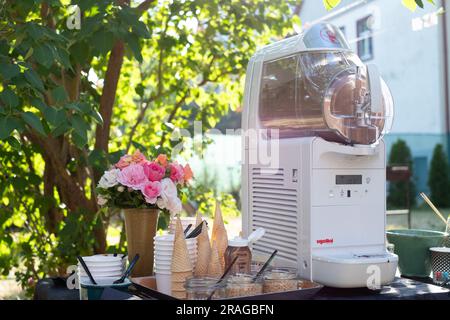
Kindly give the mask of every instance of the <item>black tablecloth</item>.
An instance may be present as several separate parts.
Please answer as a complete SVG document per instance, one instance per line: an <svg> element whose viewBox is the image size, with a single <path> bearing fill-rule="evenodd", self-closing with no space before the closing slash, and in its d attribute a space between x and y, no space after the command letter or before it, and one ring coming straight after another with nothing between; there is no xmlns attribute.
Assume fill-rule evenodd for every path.
<svg viewBox="0 0 450 320"><path fill-rule="evenodd" d="M396 278L394 282L388 286L384 286L381 290L371 290L366 288L344 289L325 287L312 299L317 300L396 300L400 299L417 300L450 300L450 290L431 284L431 279L420 279L420 282L416 279L400 278ZM48 278L39 281L35 289L34 299L39 300L79 300L79 290L67 290L65 279L59 278ZM110 299L115 299L120 300L127 299L127 295L111 289L104 293L104 297Z"/></svg>

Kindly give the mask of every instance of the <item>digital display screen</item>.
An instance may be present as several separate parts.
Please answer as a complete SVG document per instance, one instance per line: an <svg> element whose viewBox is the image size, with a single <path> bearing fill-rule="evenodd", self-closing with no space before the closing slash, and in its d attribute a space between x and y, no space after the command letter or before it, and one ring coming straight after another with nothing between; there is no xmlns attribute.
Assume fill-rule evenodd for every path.
<svg viewBox="0 0 450 320"><path fill-rule="evenodd" d="M362 184L362 175L336 175L336 184L339 185L347 185Z"/></svg>

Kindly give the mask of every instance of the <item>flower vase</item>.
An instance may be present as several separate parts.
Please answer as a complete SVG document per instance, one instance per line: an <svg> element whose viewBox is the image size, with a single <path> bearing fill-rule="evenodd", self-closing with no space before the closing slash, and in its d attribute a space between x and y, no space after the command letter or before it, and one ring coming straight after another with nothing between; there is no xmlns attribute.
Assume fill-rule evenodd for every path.
<svg viewBox="0 0 450 320"><path fill-rule="evenodd" d="M159 214L159 209L131 209L123 209L125 220L128 256L130 262L137 253L140 257L131 274L132 277L140 277L153 275L154 254L154 238L156 234Z"/></svg>

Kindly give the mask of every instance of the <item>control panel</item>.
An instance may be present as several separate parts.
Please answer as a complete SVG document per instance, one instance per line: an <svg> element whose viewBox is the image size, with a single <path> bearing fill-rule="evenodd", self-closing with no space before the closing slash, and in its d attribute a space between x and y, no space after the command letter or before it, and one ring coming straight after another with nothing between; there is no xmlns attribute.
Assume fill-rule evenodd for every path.
<svg viewBox="0 0 450 320"><path fill-rule="evenodd" d="M359 172L352 172L352 170L324 169L313 170L312 187L312 205L316 206L333 205L359 205L363 202L371 202L376 199L382 203L384 200L382 199L384 192L383 177L383 170L376 169L358 170Z"/></svg>

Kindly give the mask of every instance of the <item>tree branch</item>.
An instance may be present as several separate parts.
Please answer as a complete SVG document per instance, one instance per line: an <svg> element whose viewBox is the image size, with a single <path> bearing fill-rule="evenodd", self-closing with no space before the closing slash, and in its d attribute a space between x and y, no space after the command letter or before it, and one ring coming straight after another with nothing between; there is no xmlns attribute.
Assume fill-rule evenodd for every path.
<svg viewBox="0 0 450 320"><path fill-rule="evenodd" d="M114 106L118 82L124 57L125 47L123 40L118 40L114 45L111 51L105 75L104 84L100 101L100 106L99 111L103 119L103 125L97 125L96 130L96 134L95 149L101 150L107 154L108 152L108 145L113 107ZM137 8L143 13L148 8L153 1L143 1ZM129 5L129 0L118 0L118 4L124 6ZM95 169L95 181L98 181L102 173Z"/></svg>
<svg viewBox="0 0 450 320"><path fill-rule="evenodd" d="M143 120L145 116L145 114L147 110L152 103L154 101L162 97L163 95L162 93L150 97L146 102L143 102L144 106L140 111L135 123L131 129L129 136L129 139L127 144L125 153L129 153L128 152L130 148L137 128Z"/></svg>
<svg viewBox="0 0 450 320"><path fill-rule="evenodd" d="M183 97L177 102L169 115L169 116L166 122L170 123L172 121L180 107L181 107L187 98L188 96L189 90L187 90L183 95ZM166 133L161 136L160 146L162 147L166 140L167 133Z"/></svg>
<svg viewBox="0 0 450 320"><path fill-rule="evenodd" d="M156 1L154 0L145 0L145 1L138 5L137 7L138 11L143 12L149 9L151 4Z"/></svg>

